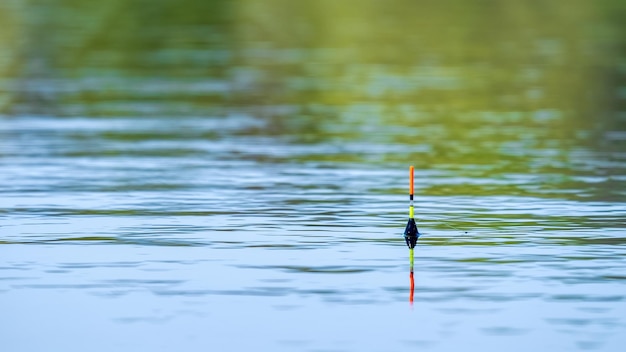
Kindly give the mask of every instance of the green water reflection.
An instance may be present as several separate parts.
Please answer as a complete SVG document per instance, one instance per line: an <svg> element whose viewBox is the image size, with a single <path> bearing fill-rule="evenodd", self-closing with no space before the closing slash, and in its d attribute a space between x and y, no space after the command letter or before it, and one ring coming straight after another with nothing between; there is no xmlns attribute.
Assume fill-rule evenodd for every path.
<svg viewBox="0 0 626 352"><path fill-rule="evenodd" d="M336 150L298 155L258 155L258 160L270 163L301 162L338 163L415 163L418 169L441 170L451 175L494 180L488 184L444 180L421 189L425 195L510 195L624 201L624 192L626 68L626 6L620 1L554 1L547 3L528 1L309 1L265 0L212 1L114 0L97 3L74 0L55 1L3 2L0 6L0 85L0 110L8 117L21 115L166 118L249 115L267 122L228 135L268 136L299 144L337 144ZM100 134L74 134L76 140L118 142L208 140L224 138L219 129L202 132L181 128L165 131L106 131ZM121 151L115 149L87 150L76 156L150 155L189 156L198 151L183 148ZM340 148L345 143L379 145L375 152ZM542 177L516 179L521 174Z"/></svg>

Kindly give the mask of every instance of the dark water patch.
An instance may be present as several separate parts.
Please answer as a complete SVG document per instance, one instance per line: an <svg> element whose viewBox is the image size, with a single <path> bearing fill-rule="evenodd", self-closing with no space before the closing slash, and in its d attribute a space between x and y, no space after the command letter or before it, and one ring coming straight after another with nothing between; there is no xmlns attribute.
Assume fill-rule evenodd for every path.
<svg viewBox="0 0 626 352"><path fill-rule="evenodd" d="M297 245L287 244L254 244L252 245L245 245L245 247L250 248L257 248L278 249L292 249L290 250L297 249L302 249L301 246Z"/></svg>
<svg viewBox="0 0 626 352"><path fill-rule="evenodd" d="M430 246L515 246L528 243L528 241L523 239L518 239L514 240L508 239L503 239L495 237L492 240L488 241L483 238L461 237L462 238L452 237L443 238L425 237L420 237L419 242Z"/></svg>
<svg viewBox="0 0 626 352"><path fill-rule="evenodd" d="M466 268L463 275L470 277L483 277L488 278L486 277L505 278L513 278L514 270L501 270L503 269L495 270L496 269L488 270L478 270L471 268Z"/></svg>
<svg viewBox="0 0 626 352"><path fill-rule="evenodd" d="M505 185L481 184L483 180L476 180L476 184L472 183L462 184L446 184L444 180L435 185L428 187L420 188L420 194L427 196L485 196L502 195L524 197L530 197L548 199L564 199L586 201L612 201L621 202L626 199L625 194L613 191L624 187L624 182L611 181L600 184L594 184L591 186L585 182L564 182L558 185L546 185L538 186L534 183L530 184L518 183ZM494 171L489 169L488 177L494 177ZM511 172L510 167L506 171Z"/></svg>
<svg viewBox="0 0 626 352"><path fill-rule="evenodd" d="M23 289L52 290L77 290L81 291L83 290L98 289L104 289L108 288L108 285L98 284L90 284L84 283L86 284L41 284L13 285L12 287L16 289Z"/></svg>
<svg viewBox="0 0 626 352"><path fill-rule="evenodd" d="M574 237L551 237L547 240L563 245L589 246L597 245L618 246L626 244L626 237L600 237L596 238L581 236Z"/></svg>
<svg viewBox="0 0 626 352"><path fill-rule="evenodd" d="M577 327L582 326L586 326L590 325L594 323L594 321L590 319L566 318L547 318L549 319L545 319L548 323L558 325L575 326Z"/></svg>
<svg viewBox="0 0 626 352"><path fill-rule="evenodd" d="M17 207L10 210L15 214L31 214L53 216L97 216L120 217L153 217L157 216L162 217L175 217L179 216L184 217L188 216L193 217L209 217L215 215L235 215L239 212L235 210L203 211L199 210L178 210L166 209L160 210L152 208L142 208L116 209L77 209L58 207L31 207L27 208Z"/></svg>
<svg viewBox="0 0 626 352"><path fill-rule="evenodd" d="M34 277L26 277L12 276L14 277L8 276L3 276L5 277L0 277L0 281L12 281L30 280L37 279ZM4 268L0 268L1 271ZM10 268L11 270L14 268Z"/></svg>
<svg viewBox="0 0 626 352"><path fill-rule="evenodd" d="M204 141L217 139L218 133L214 131L194 131L193 129L181 130L175 131L170 130L158 131L147 131L143 130L135 131L106 131L95 136L107 140L129 142L136 142L161 140L170 141L189 141L193 139L198 139ZM89 140L93 139L93 136L87 136Z"/></svg>
<svg viewBox="0 0 626 352"><path fill-rule="evenodd" d="M504 326L496 326L498 327L493 327L483 328L480 330L489 335L500 336L518 335L522 335L527 333L532 330L530 329L523 329Z"/></svg>
<svg viewBox="0 0 626 352"><path fill-rule="evenodd" d="M153 290L153 294L164 296L191 296L189 297L198 296L216 295L233 296L246 296L269 297L279 297L288 295L294 292L293 288L289 287L258 287L254 288L248 288L236 290L167 290L157 289Z"/></svg>
<svg viewBox="0 0 626 352"><path fill-rule="evenodd" d="M596 350L601 348L604 344L603 342L599 341L593 341L589 340L591 341L577 341L576 344L580 349L585 350Z"/></svg>
<svg viewBox="0 0 626 352"><path fill-rule="evenodd" d="M19 244L22 242L16 241L12 241L0 240L0 245L7 244Z"/></svg>
<svg viewBox="0 0 626 352"><path fill-rule="evenodd" d="M321 295L334 295L343 294L342 292L338 290L328 289L312 289L304 290L300 289L299 291L298 289L298 293L304 295L312 295L316 296Z"/></svg>
<svg viewBox="0 0 626 352"><path fill-rule="evenodd" d="M549 279L556 281L566 284L571 285L594 284L598 284L607 281L603 277L599 276L591 276L587 274L581 274L579 275L574 275L563 277L565 276L554 276ZM602 268L591 268L587 270L602 270Z"/></svg>
<svg viewBox="0 0 626 352"><path fill-rule="evenodd" d="M166 247L204 247L212 245L206 242L202 242L187 240L176 239L158 238L125 238L120 241L120 244L131 245L151 246Z"/></svg>
<svg viewBox="0 0 626 352"><path fill-rule="evenodd" d="M229 294L227 293L222 293L225 291L204 290L200 289L194 290L173 290L170 289L166 290L153 290L153 294L164 296L186 296L190 297L203 296L217 294Z"/></svg>
<svg viewBox="0 0 626 352"><path fill-rule="evenodd" d="M70 272L70 270L64 270L53 269L49 270L45 270L46 273L55 274L65 274Z"/></svg>
<svg viewBox="0 0 626 352"><path fill-rule="evenodd" d="M622 295L609 295L603 296L599 295L577 294L562 294L558 295L553 295L545 298L549 300L560 301L566 301L589 302L619 302L625 300L626 296Z"/></svg>
<svg viewBox="0 0 626 352"><path fill-rule="evenodd" d="M587 313L598 313L596 314L604 313L611 309L612 308L604 307L578 307L577 310Z"/></svg>
<svg viewBox="0 0 626 352"><path fill-rule="evenodd" d="M86 157L99 158L134 158L138 159L143 158L173 158L201 156L205 155L205 151L190 148L186 149L182 148L158 148L142 149L120 148L118 149L106 149L88 150L64 152L61 156L69 158L82 158Z"/></svg>
<svg viewBox="0 0 626 352"><path fill-rule="evenodd" d="M65 245L69 244L76 245L99 245L103 244L112 245L129 245L152 246L177 247L201 247L212 245L209 243L187 240L159 238L141 238L119 237L97 236L74 237L60 238L48 238L51 236L46 236L46 238L34 240L29 240L15 241L10 244L43 245L41 244L56 245Z"/></svg>
<svg viewBox="0 0 626 352"><path fill-rule="evenodd" d="M501 302L509 302L516 301L533 300L541 297L544 295L541 293L519 293L511 294L507 293L491 294L486 293L480 294L480 293L474 294L465 294L462 296L474 299L478 301Z"/></svg>
<svg viewBox="0 0 626 352"><path fill-rule="evenodd" d="M295 266L287 265L285 266L237 266L243 268L264 269L268 269L273 270L278 269L286 272L297 273L306 273L329 274L348 274L363 273L372 271L377 270L373 268L337 266L320 266L316 267L302 266Z"/></svg>
<svg viewBox="0 0 626 352"><path fill-rule="evenodd" d="M61 269L81 269L104 268L135 268L140 267L145 264L141 262L78 262L74 263L59 263L57 267Z"/></svg>
<svg viewBox="0 0 626 352"><path fill-rule="evenodd" d="M461 259L453 259L456 261L463 263L465 262L470 263L475 263L496 264L509 264L524 263L528 261L524 260L518 260L506 259L484 258L463 258Z"/></svg>
<svg viewBox="0 0 626 352"><path fill-rule="evenodd" d="M209 231L214 232L223 232L223 229L216 229L198 224L188 224L180 222L176 222L176 224L161 224L153 223L143 224L139 226L124 226L119 228L119 232L121 233L123 238L139 238L151 236L162 238L165 235L181 235L187 233L196 233Z"/></svg>
<svg viewBox="0 0 626 352"><path fill-rule="evenodd" d="M29 208L16 207L11 210L16 214L33 214L55 216L89 215L119 216L136 216L141 214L141 211L137 209L74 209L50 207L27 207Z"/></svg>
<svg viewBox="0 0 626 352"><path fill-rule="evenodd" d="M216 240L211 243L218 244L219 244L231 246L237 246L244 247L244 246L246 242L242 241L230 240Z"/></svg>
<svg viewBox="0 0 626 352"><path fill-rule="evenodd" d="M118 242L119 238L115 237L99 236L85 236L81 237L71 237L61 238L50 240L46 240L46 242L54 243L55 242L89 242L96 241L94 242L114 243Z"/></svg>
<svg viewBox="0 0 626 352"><path fill-rule="evenodd" d="M585 261L601 259L601 257L595 256L560 256L561 259L568 261Z"/></svg>
<svg viewBox="0 0 626 352"><path fill-rule="evenodd" d="M164 191L177 190L190 189L194 188L193 186L181 184L171 183L143 183L139 184L129 184L110 186L105 186L99 187L93 191L98 192L103 192L107 193L112 192L137 192L146 191L153 192Z"/></svg>

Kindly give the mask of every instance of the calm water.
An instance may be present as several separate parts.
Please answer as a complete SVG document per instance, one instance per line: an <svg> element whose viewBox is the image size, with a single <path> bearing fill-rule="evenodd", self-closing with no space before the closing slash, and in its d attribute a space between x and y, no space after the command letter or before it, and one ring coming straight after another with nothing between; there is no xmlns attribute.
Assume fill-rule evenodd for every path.
<svg viewBox="0 0 626 352"><path fill-rule="evenodd" d="M117 1L94 4L67 0L2 3L0 14L0 78L0 336L3 351L349 351L482 350L621 351L626 342L626 55L622 51L626 32L619 20L626 10L619 2L566 2L538 8L515 1L501 5L452 1L442 6L398 1L339 2L323 1L297 5L288 1ZM416 214L422 235L416 250L414 303L409 303L408 251L401 236L407 219L408 165L416 165Z"/></svg>

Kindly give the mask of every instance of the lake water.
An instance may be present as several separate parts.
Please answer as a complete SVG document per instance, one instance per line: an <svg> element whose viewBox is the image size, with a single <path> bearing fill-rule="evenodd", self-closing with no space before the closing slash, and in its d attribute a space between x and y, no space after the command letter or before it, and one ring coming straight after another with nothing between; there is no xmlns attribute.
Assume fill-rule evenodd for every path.
<svg viewBox="0 0 626 352"><path fill-rule="evenodd" d="M398 1L337 2L241 1L111 1L91 5L66 0L2 3L0 11L0 69L0 343L3 351L471 351L621 351L626 343L626 56L620 49L626 41L626 31L619 20L626 10L619 2L556 2L541 9L519 2L500 6L451 0L438 5ZM415 165L416 218L422 235L415 251L414 300L411 304L408 251L402 236L408 215L408 166Z"/></svg>

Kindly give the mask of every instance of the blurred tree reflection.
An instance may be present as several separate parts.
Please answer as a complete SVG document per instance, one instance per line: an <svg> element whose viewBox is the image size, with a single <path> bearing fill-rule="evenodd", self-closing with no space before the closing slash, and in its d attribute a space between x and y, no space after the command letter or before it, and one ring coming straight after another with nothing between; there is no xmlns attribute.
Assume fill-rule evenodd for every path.
<svg viewBox="0 0 626 352"><path fill-rule="evenodd" d="M119 102L153 104L158 100L164 114L214 114L249 107L281 128L312 128L321 120L339 118L349 122L358 113L357 123L364 124L389 121L408 124L435 121L448 124L452 137L461 138L468 130L449 127L476 126L487 123L497 129L499 124L515 121L523 126L546 125L557 135L574 137L579 129L614 129L620 126L619 114L624 110L625 6L619 1L458 1L366 0L330 1L249 0L225 1L114 0L97 3L76 0L42 1L3 3L0 18L4 29L0 37L0 74L3 80L3 111L15 114L34 112L63 115L82 114L102 116L133 113ZM199 81L212 82L215 87L197 89ZM287 121L285 115L292 121L296 115L305 122ZM170 88L160 90L145 82Z"/></svg>

